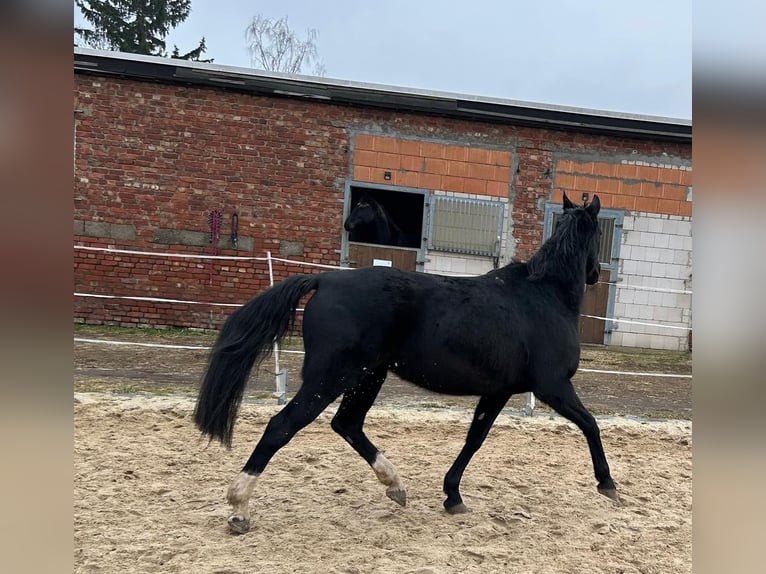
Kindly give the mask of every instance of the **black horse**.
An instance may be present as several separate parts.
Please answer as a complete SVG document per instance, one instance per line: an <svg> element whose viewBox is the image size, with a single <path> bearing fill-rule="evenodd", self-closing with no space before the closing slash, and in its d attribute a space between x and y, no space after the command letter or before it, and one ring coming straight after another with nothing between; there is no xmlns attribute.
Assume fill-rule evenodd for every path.
<svg viewBox="0 0 766 574"><path fill-rule="evenodd" d="M298 300L313 291L303 318L304 355L303 384L292 400L269 422L252 455L229 488L227 497L234 510L228 521L233 532L244 533L250 528L249 501L258 475L263 472L271 458L342 393L343 397L331 425L371 466L390 498L404 507L407 495L396 469L365 436L362 425L389 371L419 386L439 393L480 396L464 447L444 478L445 508L449 513L467 512L458 488L468 462L480 447L499 413L512 395L530 391L580 428L587 439L599 492L619 502L604 452L597 423L580 401L570 380L579 366L578 318L585 284L595 284L599 277L599 198L595 195L591 204L576 207L564 196L564 212L556 231L527 263L513 263L477 278L455 278L376 267L339 272L291 276L232 313L219 333L199 394L193 420L202 433L230 447L235 419L251 369L268 355L274 341L282 338L290 326Z"/></svg>
<svg viewBox="0 0 766 574"><path fill-rule="evenodd" d="M344 227L349 233L349 241L394 246L404 246L408 240L403 230L394 221L386 209L378 201L365 194L354 206L344 223Z"/></svg>

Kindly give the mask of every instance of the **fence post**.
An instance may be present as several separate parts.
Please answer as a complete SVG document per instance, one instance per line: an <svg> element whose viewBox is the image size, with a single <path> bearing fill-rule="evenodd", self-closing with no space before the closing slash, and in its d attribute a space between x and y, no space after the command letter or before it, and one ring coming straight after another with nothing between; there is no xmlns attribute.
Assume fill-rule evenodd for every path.
<svg viewBox="0 0 766 574"><path fill-rule="evenodd" d="M530 391L527 395L527 401L524 410L524 414L527 416L534 416L535 400L535 395Z"/></svg>
<svg viewBox="0 0 766 574"><path fill-rule="evenodd" d="M287 384L287 371L280 369L279 354L279 345L276 339L273 343L273 352L275 364L275 384L277 397L277 401L279 405L285 404L286 400ZM267 259L269 275L270 287L274 287L274 278L271 251L267 251Z"/></svg>

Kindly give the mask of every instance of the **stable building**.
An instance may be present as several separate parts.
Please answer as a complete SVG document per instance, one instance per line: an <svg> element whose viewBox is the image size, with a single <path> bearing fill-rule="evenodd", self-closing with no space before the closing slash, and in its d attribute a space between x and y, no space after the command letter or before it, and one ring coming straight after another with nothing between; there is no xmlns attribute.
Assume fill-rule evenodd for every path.
<svg viewBox="0 0 766 574"><path fill-rule="evenodd" d="M470 276L531 256L555 229L564 192L574 201L586 201L598 193L602 206L601 282L588 288L581 323L581 338L587 343L679 350L689 349L691 321L692 257L691 121L678 120L275 73L171 59L75 48L74 149L75 321L134 326L218 328L233 306L254 296L270 284L269 270L276 280L295 272L316 272L300 262L349 268L380 263L420 272ZM379 205L400 235L398 240L355 235L342 225L363 198ZM281 261L263 262L268 252Z"/></svg>

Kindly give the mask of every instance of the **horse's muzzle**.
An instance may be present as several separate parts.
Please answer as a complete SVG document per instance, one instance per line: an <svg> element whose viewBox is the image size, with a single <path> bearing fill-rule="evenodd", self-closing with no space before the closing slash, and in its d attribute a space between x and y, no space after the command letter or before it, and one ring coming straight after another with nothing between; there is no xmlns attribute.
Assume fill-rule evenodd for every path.
<svg viewBox="0 0 766 574"><path fill-rule="evenodd" d="M587 275L586 280L586 285L592 285L597 283L599 279L600 275L601 268L600 263L597 263L596 267L590 270Z"/></svg>

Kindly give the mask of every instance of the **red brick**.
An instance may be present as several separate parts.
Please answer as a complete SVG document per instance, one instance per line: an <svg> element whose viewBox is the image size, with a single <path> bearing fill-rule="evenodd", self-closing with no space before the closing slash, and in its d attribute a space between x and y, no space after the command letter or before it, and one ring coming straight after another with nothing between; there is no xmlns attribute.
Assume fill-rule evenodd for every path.
<svg viewBox="0 0 766 574"><path fill-rule="evenodd" d="M662 198L681 201L685 201L686 197L686 188L681 186L664 184L662 187Z"/></svg>

